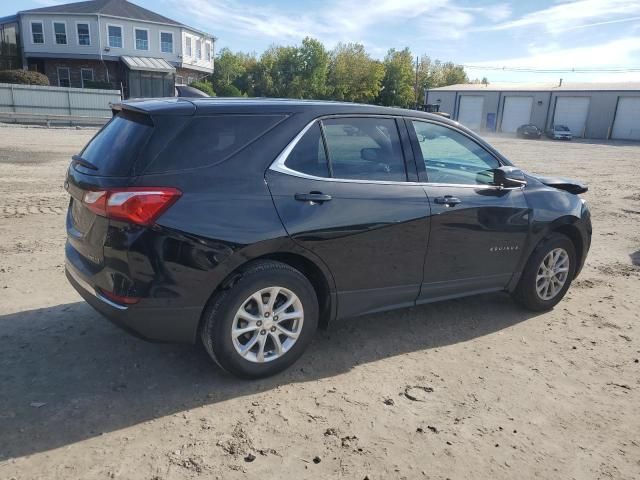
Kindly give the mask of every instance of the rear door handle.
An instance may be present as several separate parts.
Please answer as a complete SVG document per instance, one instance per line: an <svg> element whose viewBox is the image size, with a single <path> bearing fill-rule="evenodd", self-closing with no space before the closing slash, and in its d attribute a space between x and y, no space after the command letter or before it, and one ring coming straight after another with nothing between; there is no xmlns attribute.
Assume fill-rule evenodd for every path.
<svg viewBox="0 0 640 480"><path fill-rule="evenodd" d="M295 199L299 201L307 202L320 203L326 202L332 200L332 195L324 194L320 192L311 192L309 193L295 193Z"/></svg>
<svg viewBox="0 0 640 480"><path fill-rule="evenodd" d="M441 204L449 206L454 206L459 204L462 203L460 199L459 198L448 195L447 195L443 197L438 197L434 198L434 202L438 204Z"/></svg>

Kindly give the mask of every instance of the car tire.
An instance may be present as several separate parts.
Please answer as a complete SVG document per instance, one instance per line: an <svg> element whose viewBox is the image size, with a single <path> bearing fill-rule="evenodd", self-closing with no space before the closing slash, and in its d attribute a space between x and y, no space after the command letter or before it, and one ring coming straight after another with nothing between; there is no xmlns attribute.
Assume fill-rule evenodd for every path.
<svg viewBox="0 0 640 480"><path fill-rule="evenodd" d="M576 253L574 245L568 237L559 233L552 233L541 242L531 255L527 262L518 284L513 294L514 299L522 306L533 311L544 311L552 309L556 304L560 302L566 293L575 275L576 267ZM557 261L554 265L550 263L557 252ZM549 289L545 290L545 285L549 285Z"/></svg>
<svg viewBox="0 0 640 480"><path fill-rule="evenodd" d="M285 370L299 358L310 343L317 328L319 311L316 293L310 282L301 272L286 264L271 260L253 262L241 270L233 280L232 285L215 293L205 310L201 332L201 340L206 350L214 361L225 370L238 377L254 379L270 376ZM288 319L278 318L278 314ZM258 304L259 298L263 306ZM289 306L283 309L289 301Z"/></svg>

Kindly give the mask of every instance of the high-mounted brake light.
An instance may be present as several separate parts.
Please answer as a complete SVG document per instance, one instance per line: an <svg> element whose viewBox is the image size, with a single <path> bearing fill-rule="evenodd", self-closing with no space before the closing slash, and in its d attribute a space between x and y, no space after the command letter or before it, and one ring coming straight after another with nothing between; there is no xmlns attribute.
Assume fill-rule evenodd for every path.
<svg viewBox="0 0 640 480"><path fill-rule="evenodd" d="M147 226L153 224L161 214L169 208L181 195L181 191L175 188L163 187L133 187L124 189L111 189L96 191L89 191L84 194L83 203L92 211L98 215L113 219Z"/></svg>

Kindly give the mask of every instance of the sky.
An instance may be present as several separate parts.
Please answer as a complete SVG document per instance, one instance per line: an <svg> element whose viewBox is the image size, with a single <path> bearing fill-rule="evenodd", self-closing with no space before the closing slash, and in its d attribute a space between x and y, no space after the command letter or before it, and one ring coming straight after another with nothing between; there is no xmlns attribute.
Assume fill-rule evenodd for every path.
<svg viewBox="0 0 640 480"><path fill-rule="evenodd" d="M571 81L640 81L640 0L360 0L133 0L139 5L212 34L218 38L216 50L224 47L259 54L272 44L285 45L298 44L306 36L318 38L330 49L340 41L363 43L372 56L382 59L388 49L409 47L415 55L425 54L433 58L465 65L470 79L486 77L492 82ZM0 0L0 17L28 9L70 2L54 0ZM591 72L547 72L513 71L514 68L540 70L587 69ZM637 69L635 72L606 72L621 69Z"/></svg>

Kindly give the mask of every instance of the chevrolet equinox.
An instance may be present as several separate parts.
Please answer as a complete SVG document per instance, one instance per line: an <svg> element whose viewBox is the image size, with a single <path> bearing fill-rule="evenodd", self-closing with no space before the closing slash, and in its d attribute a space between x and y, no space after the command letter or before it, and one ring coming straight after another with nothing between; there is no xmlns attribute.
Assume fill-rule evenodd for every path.
<svg viewBox="0 0 640 480"><path fill-rule="evenodd" d="M591 239L590 212L579 195L587 188L576 181L526 174L470 130L446 118L417 111L334 102L257 99L178 98L130 101L114 106L113 117L71 161L65 184L71 197L67 217L66 272L69 281L86 301L116 324L144 338L159 341L202 342L212 358L225 370L246 378L265 377L287 368L302 355L316 329L338 319L488 292L509 292L523 307L539 311L553 308L563 297L585 261Z"/></svg>

